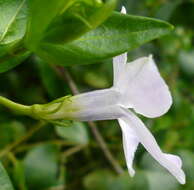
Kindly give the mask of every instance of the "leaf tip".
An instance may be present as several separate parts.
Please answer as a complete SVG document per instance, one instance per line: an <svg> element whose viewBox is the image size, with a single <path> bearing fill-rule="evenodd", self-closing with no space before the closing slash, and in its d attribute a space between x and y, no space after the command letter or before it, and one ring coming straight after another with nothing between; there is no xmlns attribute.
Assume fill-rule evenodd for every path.
<svg viewBox="0 0 194 190"><path fill-rule="evenodd" d="M175 29L174 25L170 24L171 23L167 23L169 30L172 31Z"/></svg>

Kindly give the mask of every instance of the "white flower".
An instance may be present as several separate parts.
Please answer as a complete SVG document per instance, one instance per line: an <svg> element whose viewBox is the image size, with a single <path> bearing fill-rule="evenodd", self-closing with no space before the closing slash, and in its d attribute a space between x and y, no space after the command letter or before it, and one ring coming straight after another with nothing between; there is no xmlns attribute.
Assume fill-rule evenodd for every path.
<svg viewBox="0 0 194 190"><path fill-rule="evenodd" d="M160 163L165 168L183 185L185 182L185 175L182 169L182 162L179 157L171 154L163 153L159 147L154 137L143 123L132 111L133 110L137 113L150 118L158 117L166 113L172 104L172 99L168 87L162 78L151 56L147 57L143 57L127 64L127 54L125 53L121 55L113 58L114 76L114 83L112 88L94 91L77 95L64 100L64 101L55 102L47 105L47 107L44 106L43 110L38 107L36 108L42 115L42 119L49 119L53 120L58 119L69 119L82 121L118 119L118 121L122 130L123 140L123 146L128 169L130 175L134 176L135 172L132 166L135 152L139 143L141 143L154 159ZM125 9L123 7L121 12L125 13ZM48 114L44 113L47 109Z"/></svg>
<svg viewBox="0 0 194 190"><path fill-rule="evenodd" d="M160 149L155 139L143 123L132 111L128 110L129 107L136 112L150 118L161 116L168 111L172 103L172 99L168 87L162 79L154 62L152 56L140 58L127 64L127 54L125 53L119 56L118 56L113 59L114 65L114 84L112 88L103 90L99 90L87 93L85 93L72 97L68 109L71 107L72 111L70 118L82 121L99 120L118 119L120 125L122 130L124 151L128 169L131 176L135 175L135 172L132 166L135 152L139 143L141 143L150 154L156 160L172 174L181 184L185 184L185 174L181 168L182 164L181 159L177 156L169 154L163 153ZM64 109L59 112L64 115ZM61 117L58 111L58 118Z"/></svg>
<svg viewBox="0 0 194 190"><path fill-rule="evenodd" d="M154 137L139 118L131 111L133 110L137 113L150 118L158 117L166 113L172 104L172 99L168 87L160 75L152 57L152 56L140 58L127 64L127 54L125 53L114 58L113 57L114 81L113 87L108 89L92 91L93 92L84 93L74 96L60 99L42 107L36 107L36 111L37 115L44 119L56 120L59 119L69 119L81 121L102 120L107 120L118 119L118 121L122 130L124 151L128 169L131 176L135 175L135 172L132 166L135 152L140 142L156 161L157 161L173 175L181 184L185 184L185 175L182 169L182 162L180 158L174 155L163 153L160 149Z"/></svg>
<svg viewBox="0 0 194 190"><path fill-rule="evenodd" d="M160 75L156 66L151 56L147 57L143 57L127 64L127 54L125 53L119 56L118 56L113 59L114 74L114 86L108 89L92 91L93 92L84 93L74 96L60 99L43 107L42 109L36 108L37 115L44 119L56 120L59 119L69 119L81 121L102 120L107 120L118 119L118 121L122 130L124 151L128 169L131 176L134 176L135 172L132 166L135 152L140 142L156 161L157 161L173 175L174 175L181 184L185 184L185 175L182 169L181 170L182 164L181 159L177 156L169 154L163 153L160 149L155 139L143 123L132 111L132 110L147 117L152 118L160 116L167 112L173 102L168 87Z"/></svg>

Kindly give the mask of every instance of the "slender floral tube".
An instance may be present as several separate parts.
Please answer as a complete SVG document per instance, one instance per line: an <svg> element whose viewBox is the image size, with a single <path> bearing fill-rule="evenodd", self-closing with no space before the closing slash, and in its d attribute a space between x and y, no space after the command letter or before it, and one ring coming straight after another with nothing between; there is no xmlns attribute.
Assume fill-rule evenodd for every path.
<svg viewBox="0 0 194 190"><path fill-rule="evenodd" d="M62 98L57 101L52 102L48 104L40 105L36 105L32 106L32 111L34 115L34 117L41 119L48 120L59 120L64 119L84 121L105 120L116 119L122 116L123 114L123 110L117 105L119 105L119 101L121 94L114 89L110 88L110 89L101 90L97 90L92 92L84 93L79 95Z"/></svg>
<svg viewBox="0 0 194 190"><path fill-rule="evenodd" d="M145 126L141 120L131 112L127 110L125 110L125 117L122 118L122 119L128 126L132 128L138 140L145 148L151 155L155 160L168 170L171 174L175 176L180 183L183 184L185 183L185 175L182 169L181 170L182 164L182 163L181 159L177 156L163 153L159 147L154 137Z"/></svg>

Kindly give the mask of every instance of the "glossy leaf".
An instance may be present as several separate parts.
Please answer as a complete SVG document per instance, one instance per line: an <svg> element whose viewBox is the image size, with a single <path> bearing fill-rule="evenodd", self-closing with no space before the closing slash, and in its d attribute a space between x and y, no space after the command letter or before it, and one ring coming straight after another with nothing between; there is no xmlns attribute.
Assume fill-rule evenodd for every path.
<svg viewBox="0 0 194 190"><path fill-rule="evenodd" d="M0 3L0 44L7 44L22 39L25 33L26 27L26 21L27 13L26 0L1 0Z"/></svg>
<svg viewBox="0 0 194 190"><path fill-rule="evenodd" d="M73 6L62 15L56 19L56 20L48 29L48 31L46 35L45 40L46 41L57 43L63 43L71 41L89 31L94 29L95 28L107 19L107 18L112 12L115 7L116 1L117 0L108 0L108 1L104 3L98 2L100 3L95 3L94 1L90 0L89 3L90 1L94 2L89 4L87 1L81 1L75 2Z"/></svg>
<svg viewBox="0 0 194 190"><path fill-rule="evenodd" d="M9 144L14 141L20 138L25 135L25 128L21 122L15 121L11 121L13 122L1 122L0 133L0 140L1 138L0 145L0 149L2 149Z"/></svg>
<svg viewBox="0 0 194 190"><path fill-rule="evenodd" d="M56 127L56 133L61 137L74 144L87 144L89 140L89 139L86 127L83 123L79 122L72 122L70 125L70 123L65 127Z"/></svg>
<svg viewBox="0 0 194 190"><path fill-rule="evenodd" d="M9 177L7 174L7 173L2 164L0 162L0 189L3 190L14 190Z"/></svg>
<svg viewBox="0 0 194 190"><path fill-rule="evenodd" d="M9 55L9 53L2 57L1 56L0 63L0 73L2 73L14 68L15 67L20 64L30 55L30 52L25 50L23 52L23 50L17 54L12 54L10 53Z"/></svg>
<svg viewBox="0 0 194 190"><path fill-rule="evenodd" d="M100 189L103 190L107 189L106 190L110 189L110 187L112 183L113 182L115 177L110 171L106 170L97 170L94 172L92 172L87 175L84 179L84 185L87 190L96 190Z"/></svg>
<svg viewBox="0 0 194 190"><path fill-rule="evenodd" d="M55 98L55 99L59 97L64 96L65 86L63 81L61 80L60 79L54 71L54 69L49 65L42 60L38 58L37 59L37 64L41 80L42 80L42 83L48 94L52 99Z"/></svg>
<svg viewBox="0 0 194 190"><path fill-rule="evenodd" d="M26 53L20 52L21 48L21 44L20 42L23 38L25 34L26 29L27 15L27 11L26 0L4 0L0 1L0 54L0 73L8 70L14 67L20 63L21 63L21 61L25 59L26 55Z"/></svg>
<svg viewBox="0 0 194 190"><path fill-rule="evenodd" d="M157 18L165 20L169 20L172 14L179 5L180 5L181 1L182 0L173 0L175 1L170 1L164 4L160 8L156 15Z"/></svg>
<svg viewBox="0 0 194 190"><path fill-rule="evenodd" d="M65 65L86 64L93 63L104 59L109 58L122 53L133 49L138 47L143 44L157 38L170 32L174 28L169 24L159 20L144 17L136 16L126 15L115 13L107 19L107 21L94 30L87 33L77 40L62 45L58 45L50 43L45 43L41 44L37 52L40 56L48 62L61 65Z"/></svg>
<svg viewBox="0 0 194 190"><path fill-rule="evenodd" d="M0 47L0 57L1 57L5 56L8 52L12 51L12 50L14 47L15 43L10 43L8 44L1 44Z"/></svg>
<svg viewBox="0 0 194 190"><path fill-rule="evenodd" d="M89 173L84 179L84 185L87 190L119 190L141 190L139 189L149 190L149 189L146 177L144 173L145 172L138 172L138 176L137 174L134 178L130 178L128 172L126 172L121 175L117 176L113 175L113 173L107 170L96 170L96 171Z"/></svg>
<svg viewBox="0 0 194 190"><path fill-rule="evenodd" d="M145 172L145 174L148 180L149 186L149 190L164 190L164 186L165 186L165 190L177 190L179 186L178 182L168 173L166 172L160 172L162 171L157 172L151 171L153 172ZM160 184L164 184L161 186L158 185L158 181L160 181Z"/></svg>
<svg viewBox="0 0 194 190"><path fill-rule="evenodd" d="M26 38L26 44L30 49L34 49L37 44L41 39L42 38L44 33L48 26L57 15L62 8L67 4L65 3L69 3L70 0L49 0L49 4L47 0L30 0L28 1L29 13L28 22Z"/></svg>
<svg viewBox="0 0 194 190"><path fill-rule="evenodd" d="M186 73L187 75L192 76L193 76L194 72L194 61L193 63L194 57L194 50L190 51L187 51L181 50L178 56L178 60L180 64L182 71Z"/></svg>
<svg viewBox="0 0 194 190"><path fill-rule="evenodd" d="M22 45L20 48L19 44L20 45L19 43L16 48L11 48L10 46L9 52L8 52L2 56L0 58L0 73L6 72L7 71L15 67L24 61L30 54L30 52L22 47Z"/></svg>
<svg viewBox="0 0 194 190"><path fill-rule="evenodd" d="M180 149L179 154L183 160L183 167L186 173L187 179L189 181L193 181L194 177L194 163L193 165L194 156L193 152L188 150L181 150Z"/></svg>
<svg viewBox="0 0 194 190"><path fill-rule="evenodd" d="M26 156L24 160L24 166L26 178L27 185L32 189L42 190L43 189L50 187L56 183L57 181L57 169L58 171L57 162L58 148L54 145L49 144L45 144L36 147L30 150Z"/></svg>
<svg viewBox="0 0 194 190"><path fill-rule="evenodd" d="M20 160L14 159L13 164L14 164L13 171L14 184L18 184L16 186L19 188L17 189L23 190L27 190L26 182L25 178L25 174L23 164Z"/></svg>

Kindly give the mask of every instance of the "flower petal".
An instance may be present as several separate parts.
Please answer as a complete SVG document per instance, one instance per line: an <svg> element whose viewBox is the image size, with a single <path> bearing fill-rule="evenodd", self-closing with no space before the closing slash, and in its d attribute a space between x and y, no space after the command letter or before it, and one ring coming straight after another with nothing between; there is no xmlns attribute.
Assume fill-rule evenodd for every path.
<svg viewBox="0 0 194 190"><path fill-rule="evenodd" d="M119 91L123 94L122 102L121 104L126 107L133 107L136 112L141 114L147 117L157 117L162 115L167 112L171 105L172 101L171 95L167 85L160 75L160 74L151 56L148 57L143 57L136 60L130 63L126 64L126 68L123 71L123 75L122 80L124 81L119 81L120 85L118 84L116 85L120 87Z"/></svg>
<svg viewBox="0 0 194 190"><path fill-rule="evenodd" d="M135 174L135 170L133 168L133 162L136 150L139 143L139 141L133 129L128 126L127 125L122 119L118 119L118 121L122 130L123 140L123 145L125 157L129 173L132 178Z"/></svg>
<svg viewBox="0 0 194 190"><path fill-rule="evenodd" d="M123 73L125 72L124 70L126 66L127 60L127 53L122 53L124 54L121 54L113 58L113 65L114 79L113 83L114 85L112 86L116 87L116 86L121 84L119 83L123 81ZM122 5L121 12L121 13L126 14L126 8L123 6Z"/></svg>
<svg viewBox="0 0 194 190"><path fill-rule="evenodd" d="M116 87L117 85L121 85L120 84L123 80L123 74L125 71L125 69L127 61L127 53L124 53L120 55L113 58L113 63L114 79L114 86Z"/></svg>
<svg viewBox="0 0 194 190"><path fill-rule="evenodd" d="M185 175L182 169L181 168L181 164L180 159L177 155L176 157L168 154L164 154L160 149L154 137L145 126L141 120L131 112L125 109L123 109L125 113L126 116L122 118L126 123L126 124L134 130L137 135L139 140L141 143L145 148L152 156L156 161L157 161L171 173L181 184L184 184L185 182Z"/></svg>
<svg viewBox="0 0 194 190"><path fill-rule="evenodd" d="M72 99L71 99L75 105L76 104L79 107L87 109L95 109L99 107L99 108L118 104L119 99L121 94L119 92L112 88L108 88L110 89L97 90L85 93L80 94L72 97Z"/></svg>
<svg viewBox="0 0 194 190"><path fill-rule="evenodd" d="M165 154L165 155L167 158L168 159L175 163L177 166L177 167L181 168L182 166L182 161L179 156L178 156L171 154Z"/></svg>
<svg viewBox="0 0 194 190"><path fill-rule="evenodd" d="M121 11L121 13L126 14L127 12L125 6L122 6Z"/></svg>

